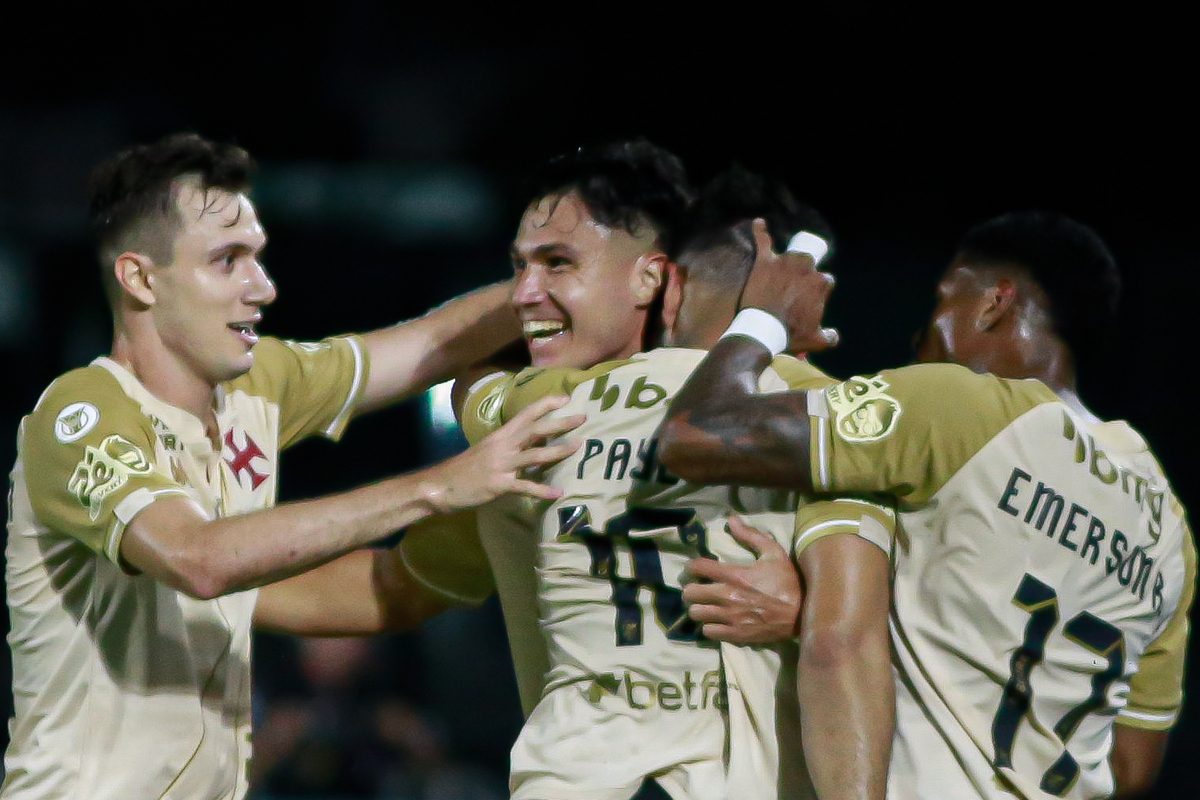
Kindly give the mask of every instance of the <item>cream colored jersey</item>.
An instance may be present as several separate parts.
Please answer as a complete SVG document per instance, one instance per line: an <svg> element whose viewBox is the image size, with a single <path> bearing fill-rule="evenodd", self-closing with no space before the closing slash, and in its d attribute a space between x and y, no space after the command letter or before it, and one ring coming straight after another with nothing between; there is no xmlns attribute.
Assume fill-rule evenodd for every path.
<svg viewBox="0 0 1200 800"><path fill-rule="evenodd" d="M1101 798L1114 788L1109 763L1114 721L1149 728L1168 728L1179 709L1188 609L1195 585L1195 550L1181 507L1144 440L1125 423L1095 423L1074 412L1039 381L1006 381L950 365L922 365L855 379L809 394L814 485L823 490L890 493L899 501L900 523L895 549L892 629L898 669L897 734L889 779L889 798Z"/></svg>
<svg viewBox="0 0 1200 800"><path fill-rule="evenodd" d="M199 419L154 397L125 368L105 357L59 378L43 394L33 412L22 421L11 488L6 571L15 708L0 795L7 800L125 800L149 798L180 800L237 800L247 791L246 766L250 753L250 636L255 590L206 601L193 599L129 568L118 555L126 525L141 511L162 497L187 497L213 518L267 508L275 503L279 450L310 434L339 437L366 377L366 363L354 338L299 345L265 338L256 345L254 366L247 374L217 388L214 400L222 446L214 447Z"/></svg>
<svg viewBox="0 0 1200 800"><path fill-rule="evenodd" d="M490 557L510 549L509 565L526 585L536 575L537 625L549 659L541 696L513 750L513 798L627 798L650 776L676 798L805 797L808 781L799 760L799 736L787 736L783 770L777 742L780 732L798 729L794 684L795 647L738 649L727 668L720 647L702 637L683 606L681 592L685 562L698 555L743 562L754 558L723 530L731 509L793 549L795 494L690 485L667 473L655 460L655 435L668 402L703 356L703 352L666 348L587 370L532 370L483 382L469 399L463 426L474 441L541 396L562 393L572 398L560 414L585 413L588 421L570 435L584 440L579 452L545 473L545 481L565 491L562 499L539 507L520 535L520 515L512 514L502 537L480 530ZM830 382L810 365L790 360L765 377L764 391ZM862 506L852 506L853 521L841 527L856 532ZM503 597L506 573L495 573ZM840 530L832 524L809 539Z"/></svg>

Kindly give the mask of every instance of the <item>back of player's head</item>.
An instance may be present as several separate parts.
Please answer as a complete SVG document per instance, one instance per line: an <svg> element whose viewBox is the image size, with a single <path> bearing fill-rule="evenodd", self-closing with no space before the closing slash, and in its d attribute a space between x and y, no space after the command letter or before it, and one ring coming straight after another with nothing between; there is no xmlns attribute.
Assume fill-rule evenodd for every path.
<svg viewBox="0 0 1200 800"><path fill-rule="evenodd" d="M636 235L648 224L656 231L658 245L666 251L673 245L677 231L692 196L685 169L680 158L643 138L594 146L586 146L550 159L530 179L527 195L528 206L545 197L576 192L596 221L611 228L617 228Z"/></svg>
<svg viewBox="0 0 1200 800"><path fill-rule="evenodd" d="M1049 312L1056 332L1080 361L1093 358L1114 328L1121 286L1120 274L1114 258L1105 243L1092 228L1058 213L1034 210L1009 213L989 220L968 231L959 244L955 262L987 267L1020 267L1044 290L1050 305Z"/></svg>
<svg viewBox="0 0 1200 800"><path fill-rule="evenodd" d="M676 248L672 255L674 260L688 270L689 279L699 279L715 284L741 287L750 271L754 260L754 242L749 222L756 218L764 218L776 250L782 250L797 232L806 231L817 235L833 246L832 229L818 211L797 201L783 181L762 176L735 165L719 175L707 185L689 211Z"/></svg>
<svg viewBox="0 0 1200 800"><path fill-rule="evenodd" d="M216 188L237 192L248 189L255 164L246 151L236 145L212 142L192 133L176 133L150 144L136 146L120 153L97 167L91 177L91 224L101 262L107 274L120 253L131 250L144 253L159 261L170 261L174 235L181 221L176 207L177 181L185 176L194 179L201 190Z"/></svg>

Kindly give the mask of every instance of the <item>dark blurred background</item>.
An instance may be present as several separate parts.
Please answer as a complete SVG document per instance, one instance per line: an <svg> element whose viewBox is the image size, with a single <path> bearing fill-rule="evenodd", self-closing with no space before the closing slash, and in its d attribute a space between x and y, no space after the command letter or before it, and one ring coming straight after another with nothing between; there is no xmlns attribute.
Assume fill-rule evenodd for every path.
<svg viewBox="0 0 1200 800"><path fill-rule="evenodd" d="M505 250L521 211L521 179L544 158L581 143L642 135L679 153L700 181L733 162L779 175L830 219L841 241L831 268L839 278L828 316L843 332L843 346L819 360L833 374L870 371L907 362L912 334L928 317L935 281L967 227L1003 211L1033 207L1057 209L1092 225L1105 237L1125 270L1125 306L1105 364L1083 377L1082 394L1102 416L1127 418L1147 436L1189 508L1200 504L1190 461L1196 451L1191 355L1195 315L1196 58L1183 21L1126 14L1113 19L1026 16L1001 8L964 15L854 9L837 15L726 8L718 16L599 6L540 6L522 14L449 9L437 22L409 8L341 1L320 12L266 10L250 5L173 7L170 18L148 19L118 8L5 10L0 29L0 348L8 365L0 461L11 464L16 423L54 376L107 351L110 333L85 227L85 178L92 165L119 149L184 128L244 145L262 164L255 198L272 242L265 258L281 293L262 327L268 333L306 339L388 325L509 272ZM496 608L447 614L414 634L353 642L262 637L256 646L258 797L503 798L507 749L521 722ZM437 426L427 397L356 422L341 445L306 443L285 456L284 499L334 491L426 463L455 446L455 431ZM1188 796L1200 743L1200 715L1190 703L1175 731L1158 798Z"/></svg>

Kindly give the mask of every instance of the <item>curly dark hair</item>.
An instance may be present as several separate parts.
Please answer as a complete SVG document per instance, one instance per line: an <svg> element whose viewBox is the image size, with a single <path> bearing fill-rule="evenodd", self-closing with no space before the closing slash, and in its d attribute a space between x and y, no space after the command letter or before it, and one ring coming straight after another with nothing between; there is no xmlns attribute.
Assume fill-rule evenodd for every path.
<svg viewBox="0 0 1200 800"><path fill-rule="evenodd" d="M1114 257L1100 236L1090 227L1059 213L1041 209L1008 213L986 221L969 230L959 243L955 260L985 267L1015 266L1024 269L1046 293L1050 305L1049 312L1056 332L1080 362L1094 361L1115 327L1121 288L1121 276Z"/></svg>
<svg viewBox="0 0 1200 800"><path fill-rule="evenodd" d="M782 181L762 176L735 164L713 179L703 190L686 217L672 258L696 277L722 285L741 287L752 268L755 255L754 241L750 235L749 222L755 218L764 218L776 249L782 250L793 235L803 230L814 233L833 245L833 232L825 218L815 209L798 201Z"/></svg>
<svg viewBox="0 0 1200 800"><path fill-rule="evenodd" d="M659 246L669 251L693 194L684 167L678 157L661 147L640 139L582 147L551 159L532 175L527 185L527 207L548 196L576 191L593 218L602 224L636 235L646 223L655 229Z"/></svg>

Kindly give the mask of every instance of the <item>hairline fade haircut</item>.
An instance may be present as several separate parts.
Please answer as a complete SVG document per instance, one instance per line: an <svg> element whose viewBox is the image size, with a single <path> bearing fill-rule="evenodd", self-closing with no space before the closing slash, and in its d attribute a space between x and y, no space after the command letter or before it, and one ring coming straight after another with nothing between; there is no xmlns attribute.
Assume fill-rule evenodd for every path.
<svg viewBox="0 0 1200 800"><path fill-rule="evenodd" d="M139 145L121 152L97 167L90 179L90 220L106 291L112 300L118 291L111 267L120 254L131 250L143 253L159 263L169 263L173 256L172 249L174 235L182 223L177 205L178 190L183 179L193 179L200 190L220 189L231 192L248 191L256 165L245 149L233 144L213 142L194 133L174 133L150 144Z"/></svg>
<svg viewBox="0 0 1200 800"><path fill-rule="evenodd" d="M689 211L674 252L670 254L673 260L688 270L689 278L740 289L753 266L756 250L749 223L757 217L765 220L775 248L780 251L794 234L806 230L825 239L832 247L834 242L832 230L825 218L815 209L798 201L782 181L760 175L735 164L712 180L704 189Z"/></svg>
<svg viewBox="0 0 1200 800"><path fill-rule="evenodd" d="M1056 212L1041 210L1028 210L1005 214L986 221L969 230L957 247L954 263L990 268L1016 267L1025 271L1045 292L1050 307L1048 311L1056 334L1065 342L1078 363L1093 361L1102 351L1116 324L1121 287L1121 277L1115 258L1099 235L1089 226Z"/></svg>
<svg viewBox="0 0 1200 800"><path fill-rule="evenodd" d="M637 236L646 224L653 228L657 245L669 253L693 195L683 163L677 156L643 138L582 147L550 159L533 174L527 184L525 209L548 197L576 192L594 220L604 225Z"/></svg>

